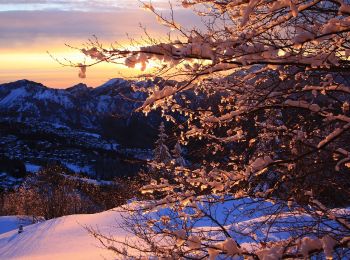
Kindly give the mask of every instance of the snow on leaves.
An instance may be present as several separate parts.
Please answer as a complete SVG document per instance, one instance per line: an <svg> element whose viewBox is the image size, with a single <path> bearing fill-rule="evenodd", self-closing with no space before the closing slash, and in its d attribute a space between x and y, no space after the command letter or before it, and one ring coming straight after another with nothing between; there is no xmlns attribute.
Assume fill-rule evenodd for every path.
<svg viewBox="0 0 350 260"><path fill-rule="evenodd" d="M159 22L174 30L176 35L163 42L152 40L135 49L105 49L94 46L84 53L98 61L121 61L133 69L138 63L144 71L150 60L159 62L162 66L154 75L166 78L143 90L149 95L139 110L147 113L157 109L174 124L179 142L173 151L174 161L165 145L165 131L161 129L155 152L156 163L172 177L155 179L141 190L152 199L143 204L143 211L155 213L168 212L151 220L152 226L147 232L148 238L162 234L173 238L167 247L150 243L159 257L168 256L170 247L174 258L189 257L207 257L213 259L220 255L235 256L240 255L262 259L271 259L305 257L322 251L326 257L330 257L337 246L344 246L341 241L349 236L348 219L330 214L331 197L346 196L349 183L347 179L350 146L348 142L350 123L349 107L350 87L348 80L350 44L349 1L289 0L247 0L237 1L183 0L181 5L204 17L204 29L185 28L174 21L173 16L168 19L157 12L153 4L145 4L145 8L155 14ZM271 209L264 221L265 226L256 226L254 230L250 229L251 223L237 233L232 228L243 214L238 210L242 207L245 214L259 219L257 207L251 209L249 203L226 208L216 215L217 208L233 200L243 200L248 197L272 203L267 208ZM180 143L194 149L191 153L194 162L185 162L181 156ZM192 224L210 219L216 232L199 230ZM241 235L256 246L247 249L235 238ZM301 215L313 224L307 228L298 226ZM332 220L330 236L326 235L323 224ZM285 218L293 225L287 227L277 224ZM281 239L281 233L294 234ZM173 83L174 79L182 82Z"/></svg>
<svg viewBox="0 0 350 260"><path fill-rule="evenodd" d="M313 112L319 112L320 110L320 109L319 105L315 104L310 104L307 102L303 100L295 101L289 99L284 102L285 105L293 107L298 107L308 109Z"/></svg>
<svg viewBox="0 0 350 260"><path fill-rule="evenodd" d="M262 170L267 167L267 166L273 162L273 161L270 156L263 156L265 157L260 157L256 159L247 167L246 172L246 176L250 176L250 175L258 172Z"/></svg>
<svg viewBox="0 0 350 260"><path fill-rule="evenodd" d="M79 78L86 78L86 66L82 64L79 64L80 71L79 72L79 76L78 74Z"/></svg>

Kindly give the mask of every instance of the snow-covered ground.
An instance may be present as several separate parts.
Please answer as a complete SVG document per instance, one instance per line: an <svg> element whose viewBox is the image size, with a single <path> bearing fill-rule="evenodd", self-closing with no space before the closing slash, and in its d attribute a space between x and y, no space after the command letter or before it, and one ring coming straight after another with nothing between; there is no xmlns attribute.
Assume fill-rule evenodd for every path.
<svg viewBox="0 0 350 260"><path fill-rule="evenodd" d="M92 170L91 166L78 166L80 165L64 162L62 163L70 170L76 173L84 172L85 173L92 174L93 170Z"/></svg>
<svg viewBox="0 0 350 260"><path fill-rule="evenodd" d="M25 163L26 171L29 172L34 173L39 171L42 166L29 163Z"/></svg>
<svg viewBox="0 0 350 260"><path fill-rule="evenodd" d="M21 178L16 178L6 173L4 173L0 172L0 187L5 188L13 187L12 188L19 186L18 185L24 180Z"/></svg>
<svg viewBox="0 0 350 260"><path fill-rule="evenodd" d="M78 173L82 172L91 174L93 170L92 170L91 166L78 166L80 165L64 162L62 162L68 169L76 173ZM27 173L28 172L35 173L39 171L42 167L42 166L30 163L26 163L25 165Z"/></svg>
<svg viewBox="0 0 350 260"><path fill-rule="evenodd" d="M106 234L111 234L118 239L124 240L129 234L117 227L121 219L120 213L111 210L96 214L71 215L46 221L24 227L24 232L18 235L18 224L15 217L0 217L0 224L1 230L6 231L13 228L13 230L6 233L0 234L0 259L17 259L44 260L72 259L76 260L103 259L115 259L115 256L110 252L102 248L98 241L91 236L83 226L97 227L102 232Z"/></svg>
<svg viewBox="0 0 350 260"><path fill-rule="evenodd" d="M32 223L32 219L30 217L22 216L0 216L0 235L7 232L18 229L20 225L26 226L31 224Z"/></svg>
<svg viewBox="0 0 350 260"><path fill-rule="evenodd" d="M19 223L17 217L0 217L0 259L28 259L32 260L81 259L87 260L92 259L116 259L116 256L111 252L101 247L99 241L89 234L85 227L90 227L108 236L113 236L114 239L122 242L133 237L132 235L119 227L123 222L122 213L116 209L94 214L86 214L66 216L26 226L23 233L18 234L18 227ZM313 225L311 216L290 211L281 212L276 215L272 212L277 208L266 201L259 204L248 198L232 202L228 202L218 205L214 209L217 215L217 219L225 226L228 231L233 233L243 248L249 250L257 246L249 236L239 235L244 233L255 234L255 238L266 238L270 241L278 241L289 237L295 228L302 228ZM195 228L196 231L212 233L212 236L219 239L223 239L220 234L216 234L218 230L210 219L203 218L203 220L196 223ZM229 208L236 208L234 219L223 218L222 214ZM344 216L350 215L350 209L338 209L331 212L335 215ZM318 226L326 229L336 224L328 221ZM238 214L242 210L254 210L249 214ZM167 215L168 209L163 209L161 215ZM273 227L269 226L269 219L273 219ZM152 218L157 218L153 213L149 213ZM254 227L259 226L260 233ZM278 220L270 216L278 216ZM20 223L25 225L29 223Z"/></svg>
<svg viewBox="0 0 350 260"><path fill-rule="evenodd" d="M113 185L116 183L112 181L99 180L87 178L73 176L67 175L63 175L64 177L69 179L78 181L83 182L94 185L98 186L101 185Z"/></svg>

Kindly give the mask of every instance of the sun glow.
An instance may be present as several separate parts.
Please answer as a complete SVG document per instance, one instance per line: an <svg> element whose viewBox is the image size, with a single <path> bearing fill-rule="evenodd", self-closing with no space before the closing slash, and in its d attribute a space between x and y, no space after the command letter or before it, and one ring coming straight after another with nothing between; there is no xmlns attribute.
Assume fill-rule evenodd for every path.
<svg viewBox="0 0 350 260"><path fill-rule="evenodd" d="M148 63L147 61L146 66L144 70L143 71L147 71L146 72L151 70L156 69L161 67L161 65L159 61L152 60L148 60ZM141 63L137 63L135 66L135 70L136 69L140 71L142 71L142 69L143 65Z"/></svg>
<svg viewBox="0 0 350 260"><path fill-rule="evenodd" d="M13 53L0 51L1 62L4 68L1 68L0 79L0 83L4 83L22 79L27 79L42 83L50 87L61 88L65 88L81 82L93 87L99 86L109 79L117 77L134 77L143 73L139 67L132 69L126 67L120 64L106 63L101 63L87 69L87 78L83 79L78 77L78 70L75 66L70 66L69 61L73 64L83 63L90 64L97 61L88 59L81 53L78 50L56 49L49 54L42 50L24 51ZM146 72L157 66L156 62L151 62L147 64ZM64 66L58 62L65 64Z"/></svg>

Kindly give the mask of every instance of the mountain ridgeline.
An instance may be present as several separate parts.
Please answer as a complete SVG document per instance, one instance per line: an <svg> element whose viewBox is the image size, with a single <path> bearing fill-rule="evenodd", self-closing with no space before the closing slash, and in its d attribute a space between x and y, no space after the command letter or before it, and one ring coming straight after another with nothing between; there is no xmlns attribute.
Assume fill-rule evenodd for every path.
<svg viewBox="0 0 350 260"><path fill-rule="evenodd" d="M39 124L48 124L76 129L82 129L101 134L104 138L116 140L120 144L130 147L138 147L143 148L152 146L156 133L156 128L160 121L160 116L156 113L151 113L147 118L141 113L134 112L136 108L140 106L147 96L144 93L134 92L131 87L132 83L146 87L151 86L155 83L151 81L134 82L121 79L113 79L97 88L91 88L82 83L66 89L55 89L49 88L39 83L26 80L22 80L10 83L0 85L0 122L19 122L36 125Z"/></svg>

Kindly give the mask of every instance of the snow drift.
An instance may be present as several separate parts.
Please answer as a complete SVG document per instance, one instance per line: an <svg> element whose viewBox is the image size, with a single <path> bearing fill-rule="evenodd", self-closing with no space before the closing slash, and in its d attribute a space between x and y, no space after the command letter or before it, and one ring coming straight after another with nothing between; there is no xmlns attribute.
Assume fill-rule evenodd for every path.
<svg viewBox="0 0 350 260"><path fill-rule="evenodd" d="M33 260L46 259L73 259L77 260L82 259L86 260L91 259L112 259L116 257L110 252L102 248L98 241L90 235L84 226L89 226L93 228L98 228L102 233L113 235L115 238L123 240L130 235L117 226L121 221L121 214L113 210L109 210L101 213L95 214L72 215L46 221L24 227L24 232L20 234L17 233L16 217L0 217L0 229L6 231L5 227L16 229L0 235L0 259L29 259Z"/></svg>

